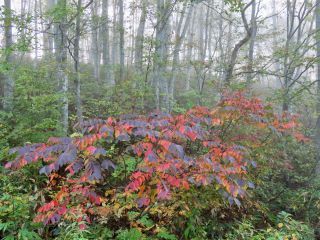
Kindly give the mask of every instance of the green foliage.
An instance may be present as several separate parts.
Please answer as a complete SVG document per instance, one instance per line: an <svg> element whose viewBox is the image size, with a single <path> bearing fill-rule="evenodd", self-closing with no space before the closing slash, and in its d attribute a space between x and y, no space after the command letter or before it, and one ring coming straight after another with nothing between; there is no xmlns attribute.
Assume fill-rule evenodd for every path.
<svg viewBox="0 0 320 240"><path fill-rule="evenodd" d="M146 86L144 76L140 76L128 73L128 78L120 82L115 86L102 85L98 82L86 81L92 77L87 74L91 72L84 71L81 76L83 80L82 86L83 90L83 106L87 117L92 118L100 117L101 118L111 115L113 116L121 114L128 114L133 113L138 114L152 111L153 101L153 93L150 88L151 87Z"/></svg>
<svg viewBox="0 0 320 240"><path fill-rule="evenodd" d="M138 164L141 160L141 159L136 158L128 156L122 156L118 165L114 172L113 171L112 176L116 179L120 180L124 180L125 179L135 171Z"/></svg>
<svg viewBox="0 0 320 240"><path fill-rule="evenodd" d="M77 239L86 240L101 240L114 239L114 235L113 231L102 225L96 225L81 231L79 231L79 229L78 224L74 223L63 223L59 225L58 230L57 228L54 235L58 235L54 238L57 240L79 240Z"/></svg>
<svg viewBox="0 0 320 240"><path fill-rule="evenodd" d="M146 239L143 235L139 230L135 228L133 228L129 229L119 230L117 235L116 240L129 240L127 239L136 240L141 240Z"/></svg>
<svg viewBox="0 0 320 240"><path fill-rule="evenodd" d="M240 11L244 4L245 3L241 0L225 0L225 2L229 5L230 5L231 12L232 11Z"/></svg>
<svg viewBox="0 0 320 240"><path fill-rule="evenodd" d="M75 239L83 240L87 240L92 239L85 236L90 235L92 235L91 234L89 230L85 230L79 231L79 229L78 224L74 223L72 223L67 225L65 224L61 224L59 229L62 230L58 235L57 240L77 240Z"/></svg>
<svg viewBox="0 0 320 240"><path fill-rule="evenodd" d="M150 219L149 218L147 215L144 215L144 216L140 218L137 222L143 226L147 228L150 228L154 226L155 225L153 221Z"/></svg>
<svg viewBox="0 0 320 240"><path fill-rule="evenodd" d="M18 52L21 54L23 54L30 50L32 38L33 38L31 31L32 30L28 27L31 22L33 17L29 14L22 17L16 12L13 10L6 9L2 6L1 5L0 12L0 20L1 22L5 22L9 21L10 22L14 25L17 32L15 33L16 37L15 41L10 48L6 48L2 47L0 50L0 55L6 55L10 53L13 53ZM1 60L4 60L2 59L1 58L0 67L0 72L6 71L7 70L13 66L9 66L7 62Z"/></svg>
<svg viewBox="0 0 320 240"><path fill-rule="evenodd" d="M9 145L23 144L27 142L37 142L42 141L53 135L59 135L60 129L60 125L59 120L60 116L59 105L59 95L54 89L56 88L55 84L46 77L47 72L46 66L39 66L36 71L27 65L26 66L22 66L17 69L14 76L16 80L15 94L14 103L15 107L12 113L8 113L0 112L0 124L1 128L0 135L2 137L0 143L0 148Z"/></svg>
<svg viewBox="0 0 320 240"><path fill-rule="evenodd" d="M66 19L66 17L74 15L76 10L75 8L68 4L70 2L66 0L59 0L55 6L47 12L47 16L51 17L55 22L57 22L62 21ZM64 21L63 23L65 23Z"/></svg>
<svg viewBox="0 0 320 240"><path fill-rule="evenodd" d="M276 217L270 214L280 209L294 215L295 217L308 223L316 223L318 220L317 212L319 212L320 195L319 194L320 185L317 177L314 172L316 164L315 151L314 147L309 143L302 144L289 138L281 140L274 146L270 149L265 149L259 152L259 159L260 169L259 178L255 177L260 187L255 191L257 199L267 207L266 213L271 219Z"/></svg>
<svg viewBox="0 0 320 240"><path fill-rule="evenodd" d="M168 232L165 228L161 228L160 230L159 228L159 231L156 236L157 238L165 240L178 240L177 236Z"/></svg>
<svg viewBox="0 0 320 240"><path fill-rule="evenodd" d="M37 201L37 196L31 195L33 188L32 186L34 179L30 179L31 177L32 169L25 169L19 172L9 175L7 171L0 167L0 190L1 188L0 197L0 238L5 240L18 239L18 240L41 239L38 231L40 224L33 223L33 209Z"/></svg>
<svg viewBox="0 0 320 240"><path fill-rule="evenodd" d="M231 240L269 240L288 239L296 240L301 239L306 240L310 240L314 239L314 233L308 225L304 224L293 219L291 215L285 212L280 212L277 216L274 226L270 226L265 229L259 229L254 226L251 221L245 220L240 222L233 228L232 232L227 234L226 239Z"/></svg>

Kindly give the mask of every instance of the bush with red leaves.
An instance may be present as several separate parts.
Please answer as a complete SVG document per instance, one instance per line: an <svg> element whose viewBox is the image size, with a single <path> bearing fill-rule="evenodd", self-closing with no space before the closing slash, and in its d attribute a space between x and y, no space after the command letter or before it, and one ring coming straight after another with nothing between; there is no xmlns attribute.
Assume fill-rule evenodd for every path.
<svg viewBox="0 0 320 240"><path fill-rule="evenodd" d="M41 160L43 165L39 172L48 176L50 180L47 187L53 190L50 200L38 209L38 214L35 220L48 224L57 224L62 218L74 221L90 223L95 207L101 205L103 198L98 193L105 191L98 183L108 182L111 171L117 168L117 156L107 157L107 151L111 146L115 146L117 155L127 154L141 159L134 172L128 178L125 186L116 186L116 191L125 191L126 195L136 196L137 207L145 207L155 201L169 200L173 194L182 191L188 191L191 185L200 187L214 184L222 196L231 204L241 205L240 200L245 197L248 188L254 188L254 184L247 180L246 176L251 167L256 167L256 163L250 160L250 151L271 141L272 137L278 137L282 134L294 133L297 126L296 116L285 115L277 116L269 105L264 105L258 98L248 97L242 92L227 94L213 110L203 107L196 107L183 114L175 116L159 112L150 114L146 116L126 115L115 118L89 120L76 127L82 134L75 134L76 137L50 138L46 143L32 144L12 149L11 153L17 155L14 160L6 164L6 168L17 169Z"/></svg>

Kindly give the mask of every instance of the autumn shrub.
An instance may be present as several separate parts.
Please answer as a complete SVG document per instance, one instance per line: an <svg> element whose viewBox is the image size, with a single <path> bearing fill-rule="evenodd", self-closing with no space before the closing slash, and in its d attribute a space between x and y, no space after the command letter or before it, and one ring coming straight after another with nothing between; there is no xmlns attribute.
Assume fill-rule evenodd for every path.
<svg viewBox="0 0 320 240"><path fill-rule="evenodd" d="M135 115L124 115L102 119L91 119L75 126L76 132L69 137L51 137L46 143L30 144L12 149L10 153L15 157L6 163L6 168L16 170L31 164L40 164L39 173L47 176L46 184L40 189L44 202L37 210L37 214L34 220L52 226L67 224L71 226L75 224L82 230L89 230L91 222L98 223L109 228L117 239L121 239L128 234L142 234L130 229L136 229L151 236L164 236L168 239L183 235L186 239L196 238L203 239L216 237L215 228L231 219L236 220L245 211L241 206L245 204L256 185L254 175L262 151L269 148L282 137L289 135L301 141L307 140L298 131L297 116L286 114L280 116L274 113L271 106L263 104L259 99L242 92L227 93L215 108L195 107L183 114L174 115L158 112L143 116ZM214 219L222 221L218 224L214 223ZM222 237L225 228L220 229Z"/></svg>

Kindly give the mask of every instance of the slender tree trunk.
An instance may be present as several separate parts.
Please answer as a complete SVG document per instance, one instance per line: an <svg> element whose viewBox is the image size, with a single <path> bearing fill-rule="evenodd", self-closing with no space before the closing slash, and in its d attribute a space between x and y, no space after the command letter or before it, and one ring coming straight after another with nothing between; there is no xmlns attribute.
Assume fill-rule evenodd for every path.
<svg viewBox="0 0 320 240"><path fill-rule="evenodd" d="M208 7L207 6L206 13L205 23L204 34L204 46L202 59L205 60L207 56L208 48L209 42L208 44L209 36L209 28L210 28L209 26L210 22L209 24L210 16L210 9L212 8Z"/></svg>
<svg viewBox="0 0 320 240"><path fill-rule="evenodd" d="M286 5L287 14L286 18L287 20L286 25L287 23L286 34L285 50L284 65L284 82L282 88L283 94L282 111L286 113L289 109L290 100L289 99L289 91L290 91L289 87L292 69L290 69L289 64L290 60L289 57L289 50L290 44L292 37L292 32L291 34L294 24L294 11L295 5L296 4L292 5L290 0L287 0Z"/></svg>
<svg viewBox="0 0 320 240"><path fill-rule="evenodd" d="M93 5L92 3L91 6L91 31L92 31L91 35L91 39L92 45L91 44L92 50L91 48L92 53L92 57L94 69L94 77L99 83L100 79L100 55L98 37L98 28L99 24L97 11L98 5L98 1L94 1Z"/></svg>
<svg viewBox="0 0 320 240"><path fill-rule="evenodd" d="M45 56L47 54L48 46L48 36L46 32L45 25L45 21L43 19L40 19L40 26L42 41L44 43L40 44L41 49L39 50L42 51L42 56ZM39 14L40 18L42 18L43 15L44 17L43 6L43 2L40 0L39 3Z"/></svg>
<svg viewBox="0 0 320 240"><path fill-rule="evenodd" d="M24 25L26 24L26 0L22 0L20 1L21 9L20 7L21 15L21 21L23 24ZM24 26L23 29L21 29L21 39L22 41L26 41L26 32ZM22 60L25 54L24 52L21 52L19 55L19 56Z"/></svg>
<svg viewBox="0 0 320 240"><path fill-rule="evenodd" d="M21 21L25 24L26 10L26 0L21 0L20 3ZM20 30L23 32L21 34L23 39L25 36L25 29Z"/></svg>
<svg viewBox="0 0 320 240"><path fill-rule="evenodd" d="M246 9L252 5L253 1L251 1L251 2L241 9L241 13L242 21L244 25L246 34L245 37L240 40L234 47L231 54L231 59L230 57L229 62L226 70L225 81L225 86L228 87L230 86L233 75L234 68L236 64L237 57L240 50L250 39L252 34L252 29L251 25L249 28L246 16Z"/></svg>
<svg viewBox="0 0 320 240"><path fill-rule="evenodd" d="M191 17L191 26L189 29L188 38L187 51L186 60L187 60L189 64L187 66L188 70L187 68L186 88L186 91L189 91L190 89L190 83L192 76L191 77L192 72L191 69L190 64L192 60L192 54L194 47L194 34L195 16L196 14L194 13Z"/></svg>
<svg viewBox="0 0 320 240"><path fill-rule="evenodd" d="M212 56L212 42L213 32L212 23L214 20L212 18L212 10L213 9L209 8L208 26L209 29L208 30L208 38L207 49L209 58L213 57ZM214 1L212 0L211 3L212 4L214 4Z"/></svg>
<svg viewBox="0 0 320 240"><path fill-rule="evenodd" d="M169 111L171 111L173 106L174 100L174 93L176 78L176 72L178 67L179 61L179 56L182 44L186 34L188 28L190 24L190 22L192 15L193 5L190 6L187 14L185 17L185 12L187 7L186 3L182 11L181 16L178 23L175 40L175 44L173 52L172 68L170 81L169 82Z"/></svg>
<svg viewBox="0 0 320 240"><path fill-rule="evenodd" d="M313 25L313 18L312 14L314 13L313 8L316 5L310 5L311 2L309 0L305 0L302 2L295 0L287 0L286 8L287 12L287 16L286 23L287 21L285 47L283 53L284 53L283 68L283 75L284 81L282 85L283 99L283 111L288 111L290 107L293 96L292 91L303 73L308 71L307 70L313 65L309 63L305 64L299 61L307 57L306 55L309 51L314 45L310 45L314 29L312 29ZM311 17L309 26L307 29L306 27L309 20L305 20L310 16ZM310 46L306 48L301 47L302 41L304 46ZM304 66L304 70L302 71L302 66ZM304 38L303 36L307 36Z"/></svg>
<svg viewBox="0 0 320 240"><path fill-rule="evenodd" d="M116 82L116 67L119 61L118 55L119 43L118 25L117 18L117 7L116 0L113 0L113 18L112 37L112 46L111 55L113 70L113 78L115 79L114 81Z"/></svg>
<svg viewBox="0 0 320 240"><path fill-rule="evenodd" d="M109 16L108 12L109 6L109 0L103 0L102 7L102 14L105 19L102 26L102 39L103 57L103 61L105 76L105 80L107 85L111 85L111 86L115 85L114 78L112 74L112 72L110 60L110 44L109 25Z"/></svg>
<svg viewBox="0 0 320 240"><path fill-rule="evenodd" d="M221 3L221 11L220 13L221 15L218 22L219 22L219 32L218 37L219 55L219 74L218 72L219 80L219 88L220 88L222 84L221 84L225 76L225 65L224 67L225 61L225 53L223 45L223 37L224 33L223 26L223 19L222 14L224 13L225 3L223 0Z"/></svg>
<svg viewBox="0 0 320 240"><path fill-rule="evenodd" d="M144 35L145 29L147 14L147 0L141 0L141 14L139 24L137 31L135 43L135 52L134 56L135 62L135 68L137 72L142 73L143 69L143 55Z"/></svg>
<svg viewBox="0 0 320 240"><path fill-rule="evenodd" d="M203 59L205 46L204 37L205 28L201 27L199 27L198 30L198 37L199 41L198 46L198 61L201 61L205 59ZM198 14L198 18L197 20L198 22L198 26L203 26L203 19L204 15L203 12L204 10L202 5L201 4L199 11L200 9L201 14ZM206 13L205 16L207 15Z"/></svg>
<svg viewBox="0 0 320 240"><path fill-rule="evenodd" d="M154 64L153 80L155 87L156 107L159 111L162 107L167 111L169 107L168 98L168 82L165 76L166 72L166 67L168 55L168 43L170 31L168 24L168 15L167 17L168 3L164 0L157 0L157 20L156 31ZM165 101L161 101L161 95L164 95L163 100Z"/></svg>
<svg viewBox="0 0 320 240"><path fill-rule="evenodd" d="M12 69L14 60L13 49L13 45L12 24L12 15L11 0L5 0L4 3L4 10L5 14L4 23L5 33L4 31L5 39L5 59L7 66L8 64L7 69L4 74L4 85L3 90L4 94L3 103L3 109L6 111L12 111L13 107L14 82L14 80L12 76Z"/></svg>
<svg viewBox="0 0 320 240"><path fill-rule="evenodd" d="M227 41L226 46L223 57L222 61L223 69L223 84L222 82L221 87L224 87L225 85L225 79L227 79L228 63L228 58L229 60L231 56L232 42L232 36L233 26L231 21L229 21L228 26Z"/></svg>
<svg viewBox="0 0 320 240"><path fill-rule="evenodd" d="M46 51L49 56L52 54L53 54L54 44L54 32L55 32L54 28L55 26L52 27L48 25L51 24L49 19L49 21L47 21L47 26L49 27L48 31L47 35L46 33L48 45L44 47L46 47ZM46 11L50 11L54 6L55 5L55 1L53 0L47 0L47 7Z"/></svg>
<svg viewBox="0 0 320 240"><path fill-rule="evenodd" d="M274 56L277 50L277 43L278 45L277 37L278 19L276 8L276 0L272 0L272 19L273 37L273 52ZM280 66L279 59L276 59L275 66L275 73L279 73L280 71ZM275 84L276 88L280 88L281 86L281 81L279 77L275 77Z"/></svg>
<svg viewBox="0 0 320 240"><path fill-rule="evenodd" d="M56 30L55 46L56 50L55 51L56 55L57 67L57 80L59 81L60 89L62 97L61 99L62 105L62 112L61 110L63 131L66 136L68 132L68 120L69 116L68 107L69 107L68 94L69 80L66 72L67 56L66 40L67 36L66 14L66 0L58 0L58 4L60 5L61 10L65 12L62 18L56 24L55 30Z"/></svg>
<svg viewBox="0 0 320 240"><path fill-rule="evenodd" d="M81 16L82 0L78 0L77 7L76 27L75 31L74 52L74 69L76 77L76 103L77 117L79 122L82 123L83 121L82 105L81 96L81 81L79 68L80 60L79 54L80 46L80 30L81 32L80 26Z"/></svg>
<svg viewBox="0 0 320 240"><path fill-rule="evenodd" d="M34 23L35 21L34 30L34 35L35 47L34 51L35 49L35 62L34 60L35 67L37 66L37 62L39 57L39 46L38 29L38 0L34 0Z"/></svg>
<svg viewBox="0 0 320 240"><path fill-rule="evenodd" d="M253 79L253 70L254 54L255 44L257 32L256 10L256 0L253 0L251 7L251 32L252 30L250 41L248 56L248 69L247 84L250 85Z"/></svg>
<svg viewBox="0 0 320 240"><path fill-rule="evenodd" d="M132 16L131 23L132 23L130 27L131 27L131 34L130 38L131 42L130 57L128 55L127 60L127 69L129 69L129 65L132 66L133 66L134 61L134 57L135 39L135 31L136 25L135 27L136 20L135 22L136 16L136 8L133 8L132 11Z"/></svg>
<svg viewBox="0 0 320 240"><path fill-rule="evenodd" d="M206 50L205 37L206 27L199 27L198 30L198 37L199 41L198 46L198 52L197 59L198 65L196 65L196 69L195 70L196 74L197 92L197 104L201 106L201 98L202 100L201 91L202 93L201 88L203 79L201 75L202 73L202 66L200 70L199 65L199 63L204 64L206 54ZM203 26L205 21L203 18L207 19L208 15L208 11L205 11L204 6L200 6L199 10L200 10L197 21L198 21L198 26ZM202 14L205 12L207 14Z"/></svg>
<svg viewBox="0 0 320 240"><path fill-rule="evenodd" d="M120 63L119 76L120 81L122 81L124 77L125 58L124 47L124 30L125 32L124 25L124 4L123 0L118 0L119 8L119 29L120 39L119 46L119 50L120 56L119 54L120 59Z"/></svg>
<svg viewBox="0 0 320 240"><path fill-rule="evenodd" d="M28 31L28 24L31 24L28 21L28 19L33 19L34 12L34 8L32 4L35 2L33 1L28 1L26 0L26 15L25 20L26 18L25 25L26 27L24 33L25 39L27 40L26 43L27 44L29 44L29 40L31 40L26 38L29 36L27 35ZM33 58L32 55L32 51L27 51L22 54L22 55L27 57L27 59L29 59ZM14 1L11 0L12 4ZM30 39L32 40L34 40L34 39Z"/></svg>
<svg viewBox="0 0 320 240"><path fill-rule="evenodd" d="M316 131L315 136L315 140L317 152L317 160L316 173L318 177L320 174L320 63L318 63L317 66L317 116ZM316 14L316 30L318 34L320 31L320 0L316 0L316 6L315 10ZM320 58L320 40L318 36L316 39L316 55L319 60Z"/></svg>

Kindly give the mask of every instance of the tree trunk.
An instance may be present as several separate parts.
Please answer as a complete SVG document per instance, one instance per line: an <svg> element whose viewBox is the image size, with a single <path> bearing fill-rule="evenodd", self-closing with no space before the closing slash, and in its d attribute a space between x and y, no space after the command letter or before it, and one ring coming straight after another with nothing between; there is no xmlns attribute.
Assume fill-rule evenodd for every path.
<svg viewBox="0 0 320 240"><path fill-rule="evenodd" d="M91 3L91 45L91 53L93 62L94 70L94 77L99 83L100 79L100 55L98 37L98 28L99 24L97 10L98 6L98 2L96 1L94 1L92 5Z"/></svg>
<svg viewBox="0 0 320 240"><path fill-rule="evenodd" d="M26 24L26 0L22 0L20 1L21 9L20 7L21 15L21 22L24 24ZM26 42L26 31L23 27L23 29L21 29L21 40L24 42ZM18 54L21 59L22 60L25 54L26 53L22 52Z"/></svg>
<svg viewBox="0 0 320 240"><path fill-rule="evenodd" d="M251 34L249 50L248 55L248 70L247 83L249 86L252 82L253 78L253 71L254 53L255 44L257 32L256 10L256 0L253 0L251 8L251 29L252 33Z"/></svg>
<svg viewBox="0 0 320 240"><path fill-rule="evenodd" d="M35 21L34 30L34 35L35 47L34 51L35 49L35 58L34 63L35 67L37 66L37 62L39 57L39 46L38 42L39 44L38 33L38 0L34 0L34 23Z"/></svg>
<svg viewBox="0 0 320 240"><path fill-rule="evenodd" d="M197 90L197 104L201 106L202 96L202 91L204 84L205 77L206 76L202 75L204 71L202 67L205 63L207 52L206 53L207 47L207 35L208 27L206 23L208 23L209 15L209 7L205 8L204 10L204 6L200 6L200 11L198 15L198 26L206 25L203 27L199 27L198 30L198 36L199 40L198 47L198 54L197 59L198 63L195 70L196 74ZM205 12L207 14L202 14Z"/></svg>
<svg viewBox="0 0 320 240"><path fill-rule="evenodd" d="M68 100L68 90L69 84L68 77L66 72L67 58L67 49L66 45L67 33L66 16L65 16L66 12L66 0L58 0L58 4L60 5L61 10L65 12L62 16L64 16L56 23L55 32L56 30L55 39L55 45L56 49L55 51L56 55L57 67L57 79L59 83L62 97L61 99L62 111L61 110L63 131L66 136L68 132L68 119L69 115L68 108L69 101Z"/></svg>
<svg viewBox="0 0 320 240"><path fill-rule="evenodd" d="M48 48L47 49L48 43L48 36L46 32L45 25L45 21L41 19L40 22L40 30L42 34L41 35L43 42L43 44L39 46L41 46L42 56L45 56L47 52ZM41 18L44 14L43 10L43 2L40 0L39 3L39 15Z"/></svg>
<svg viewBox="0 0 320 240"><path fill-rule="evenodd" d="M282 109L283 113L289 110L290 101L289 98L289 93L290 89L289 88L292 70L289 65L290 65L289 52L290 44L292 37L292 30L294 26L294 12L295 4L291 6L291 1L287 0L286 5L287 14L286 19L286 25L287 23L286 30L286 36L285 49L284 66L284 82L282 88L283 94L282 99L283 97Z"/></svg>
<svg viewBox="0 0 320 240"><path fill-rule="evenodd" d="M119 61L118 55L119 43L118 25L117 20L117 7L116 0L113 0L113 18L112 37L112 44L111 57L113 69L112 70L113 74L113 78L116 83L116 67Z"/></svg>
<svg viewBox="0 0 320 240"><path fill-rule="evenodd" d="M227 40L226 47L224 53L222 62L223 64L223 78L224 82L225 80L227 77L227 72L228 66L227 62L229 58L230 60L231 55L232 45L233 39L232 38L233 26L231 21L229 21L228 26ZM226 84L223 82L222 86Z"/></svg>
<svg viewBox="0 0 320 240"><path fill-rule="evenodd" d="M119 54L120 59L120 63L119 76L120 81L122 81L124 77L125 58L124 47L124 30L125 32L124 25L124 4L123 0L118 0L119 8L119 31L120 39L119 46L119 50L120 56Z"/></svg>
<svg viewBox="0 0 320 240"><path fill-rule="evenodd" d="M277 32L278 18L276 8L276 0L272 0L272 23L273 33L273 37L272 42L273 40L273 52L274 56L277 50L277 43L278 45L277 36L278 36ZM280 71L280 64L278 59L276 59L275 66L275 73L279 73ZM279 77L275 77L275 86L276 88L280 88L281 86L281 81Z"/></svg>
<svg viewBox="0 0 320 240"><path fill-rule="evenodd" d="M141 14L139 24L137 31L136 38L134 60L135 58L135 68L137 72L142 73L143 69L143 55L144 35L145 29L147 14L147 0L141 0Z"/></svg>
<svg viewBox="0 0 320 240"><path fill-rule="evenodd" d="M190 64L192 60L192 54L194 47L194 34L195 16L196 14L194 13L191 17L191 26L189 29L188 37L187 50L186 60L187 60L189 64L187 64L187 70L186 87L186 91L189 91L191 87L190 88L190 84L192 76L191 77L192 72L191 69Z"/></svg>
<svg viewBox="0 0 320 240"><path fill-rule="evenodd" d="M222 14L224 13L225 3L223 0L221 3L221 10L220 15L221 15L218 22L219 22L219 30L218 37L219 55L219 70L218 74L219 78L219 88L223 85L222 82L225 76L225 60L226 56L225 55L226 51L224 51L223 42L224 29L223 28L223 19ZM229 37L227 40L227 44L229 39ZM228 49L228 46L227 47Z"/></svg>
<svg viewBox="0 0 320 240"><path fill-rule="evenodd" d="M317 68L317 115L317 119L315 136L315 140L317 152L317 160L316 173L318 177L320 174L320 64L318 61ZM318 34L320 31L320 0L316 0L316 6L315 10L316 14L316 30ZM320 40L318 36L316 39L316 55L319 60L320 58Z"/></svg>
<svg viewBox="0 0 320 240"><path fill-rule="evenodd" d="M185 17L185 12L187 7L186 3L182 11L181 16L178 23L175 40L175 44L173 52L172 68L170 81L169 82L169 111L171 112L173 106L174 100L174 93L176 78L176 72L178 67L179 61L179 56L182 44L184 39L191 20L192 16L193 5L190 6L187 14ZM184 25L182 26L183 22L184 20Z"/></svg>
<svg viewBox="0 0 320 240"><path fill-rule="evenodd" d="M82 0L78 0L77 7L76 27L75 31L74 51L74 69L76 77L76 103L77 117L79 122L82 123L83 121L82 105L81 96L81 81L79 69L80 59L79 55L80 41L80 30L81 32L80 26L81 16Z"/></svg>
<svg viewBox="0 0 320 240"><path fill-rule="evenodd" d="M103 21L102 30L102 37L103 57L103 61L105 76L105 81L107 85L111 85L111 86L115 85L114 78L112 75L112 71L110 61L110 44L109 25L109 17L108 12L109 4L109 0L103 0L102 5L102 15L104 16L105 20Z"/></svg>
<svg viewBox="0 0 320 240"><path fill-rule="evenodd" d="M127 60L127 69L129 69L129 66L133 66L134 61L134 57L135 39L135 30L136 8L134 7L131 11L132 16L130 28L131 28L130 40L131 44L130 53L130 58L128 55ZM128 41L129 43L129 40ZM128 54L129 56L129 53Z"/></svg>
<svg viewBox="0 0 320 240"><path fill-rule="evenodd" d="M47 40L47 44L49 45L45 45L46 53L50 56L52 53L53 55L54 43L54 27L49 27L47 35L46 33ZM54 4L55 0L47 0L47 7L46 11L50 11L54 7L55 3ZM50 22L48 19L47 24L49 26Z"/></svg>
<svg viewBox="0 0 320 240"><path fill-rule="evenodd" d="M5 37L5 59L7 66L7 68L4 74L4 81L3 92L4 96L3 101L3 109L6 111L12 111L13 107L14 82L14 80L12 76L12 67L14 59L13 50L13 45L12 24L12 15L11 0L5 0L4 3L4 17L5 15L4 23L5 33L4 31Z"/></svg>
<svg viewBox="0 0 320 240"><path fill-rule="evenodd" d="M168 99L168 82L165 77L166 71L166 67L168 55L168 45L170 30L168 23L169 16L167 16L168 4L163 0L157 0L157 21L156 30L155 49L154 64L153 81L155 86L156 106L157 110L159 110L163 107L164 110L168 110L169 106ZM164 96L162 101L160 96Z"/></svg>
<svg viewBox="0 0 320 240"><path fill-rule="evenodd" d="M241 9L241 13L242 21L243 22L246 34L245 37L240 40L234 47L231 54L231 59L230 57L229 62L226 70L225 81L225 86L228 87L230 86L233 75L233 73L236 62L238 55L239 52L242 47L243 46L250 40L252 33L252 26L248 27L248 22L246 16L246 9L252 5L253 1L251 1L251 2Z"/></svg>

